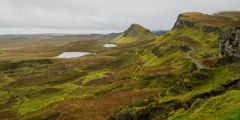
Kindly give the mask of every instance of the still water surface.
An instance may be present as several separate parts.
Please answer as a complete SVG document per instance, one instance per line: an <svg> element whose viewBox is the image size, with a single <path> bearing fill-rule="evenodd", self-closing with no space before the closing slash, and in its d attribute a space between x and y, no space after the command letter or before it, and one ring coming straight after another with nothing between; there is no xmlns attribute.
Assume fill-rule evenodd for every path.
<svg viewBox="0 0 240 120"><path fill-rule="evenodd" d="M57 58L74 58L83 56L88 54L92 54L89 52L65 52L61 54L56 57Z"/></svg>

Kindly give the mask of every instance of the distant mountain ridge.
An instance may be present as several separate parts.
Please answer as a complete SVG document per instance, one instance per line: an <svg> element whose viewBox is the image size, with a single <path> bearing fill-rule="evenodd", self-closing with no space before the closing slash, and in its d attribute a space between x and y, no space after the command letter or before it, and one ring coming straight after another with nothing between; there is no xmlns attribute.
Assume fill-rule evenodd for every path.
<svg viewBox="0 0 240 120"><path fill-rule="evenodd" d="M154 33L155 35L159 35L158 36L163 34L167 32L167 30L155 30L157 31L152 31L152 33Z"/></svg>

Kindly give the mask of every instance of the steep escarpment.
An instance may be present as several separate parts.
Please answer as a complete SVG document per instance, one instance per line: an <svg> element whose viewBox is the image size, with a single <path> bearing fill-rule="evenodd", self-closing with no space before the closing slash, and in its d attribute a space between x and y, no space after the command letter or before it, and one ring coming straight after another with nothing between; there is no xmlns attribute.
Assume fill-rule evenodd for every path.
<svg viewBox="0 0 240 120"><path fill-rule="evenodd" d="M220 41L219 45L220 49L219 55L221 60L227 62L232 62L240 59L240 27L236 27L236 28L231 29L223 33L221 38Z"/></svg>
<svg viewBox="0 0 240 120"><path fill-rule="evenodd" d="M150 99L146 99L141 103L133 105L121 110L112 116L112 120L126 120L130 119L149 120L153 119L170 120L178 120L193 119L208 120L224 118L225 119L233 118L234 119L239 118L239 110L240 104L238 104L240 100L239 97L240 62L233 62L227 65L217 66L218 59L224 56L229 56L230 51L231 56L238 57L237 52L239 49L238 35L239 30L236 28L222 34L222 32L234 27L238 27L237 19L232 19L239 15L238 13L232 13L230 18L223 15L210 15L194 12L180 14L172 30L157 38L157 40L150 43L144 47L136 50L143 64L143 70L139 78L141 78L150 86L158 85L165 88L158 95ZM219 41L220 36L223 36L224 40ZM219 51L225 51L221 54L219 58ZM202 66L200 68L198 64Z"/></svg>
<svg viewBox="0 0 240 120"><path fill-rule="evenodd" d="M187 12L179 15L177 21L174 26L173 29L178 28L182 28L187 27L191 28L200 29L204 31L206 33L215 32L220 33L224 30L229 29L234 27L239 26L240 22L239 15L240 17L240 13L238 12L223 12L212 15L205 14L197 12Z"/></svg>
<svg viewBox="0 0 240 120"><path fill-rule="evenodd" d="M184 14L180 14L177 19L176 23L174 25L173 29L176 28L181 29L179 28L188 27L193 27L194 26L194 22L192 22L188 20L184 19L184 18L188 17L188 16ZM195 14L197 14L196 12Z"/></svg>
<svg viewBox="0 0 240 120"><path fill-rule="evenodd" d="M195 13L183 13L179 15L177 20L172 30L157 38L157 40L153 42L151 47L146 47L148 48L144 50L144 54L140 56L145 61L145 65L150 67L157 66L162 66L174 68L179 71L185 70L190 68L192 61L193 66L196 66L196 63L199 64L203 63L206 64L205 67L209 67L214 66L214 63L218 56L218 39L220 35L223 28L219 26L215 26L211 20L212 18L216 18L209 15L199 13L193 12ZM218 20L219 25L223 21ZM174 60L176 62L170 62Z"/></svg>
<svg viewBox="0 0 240 120"><path fill-rule="evenodd" d="M123 43L123 44L136 42L141 41L150 40L155 38L155 35L149 30L145 28L140 25L136 24L132 24L129 28L120 35L113 40L112 42L117 44L121 43L119 44Z"/></svg>

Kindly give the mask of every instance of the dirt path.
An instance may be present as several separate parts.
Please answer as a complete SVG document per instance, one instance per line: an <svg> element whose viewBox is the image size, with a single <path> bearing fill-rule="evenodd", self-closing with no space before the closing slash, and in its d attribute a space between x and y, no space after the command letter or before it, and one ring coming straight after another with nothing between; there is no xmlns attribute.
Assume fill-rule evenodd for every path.
<svg viewBox="0 0 240 120"><path fill-rule="evenodd" d="M197 60L195 58L191 57L191 55L190 54L195 50L191 50L186 53L186 57L192 60L197 67L197 68L201 69L205 67L201 64L203 63L201 63Z"/></svg>

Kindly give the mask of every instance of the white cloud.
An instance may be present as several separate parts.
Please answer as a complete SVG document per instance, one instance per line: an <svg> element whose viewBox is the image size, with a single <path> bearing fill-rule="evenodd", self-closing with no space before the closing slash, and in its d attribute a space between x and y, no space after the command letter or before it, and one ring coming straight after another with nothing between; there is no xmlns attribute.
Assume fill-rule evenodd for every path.
<svg viewBox="0 0 240 120"><path fill-rule="evenodd" d="M213 13L221 11L240 10L240 0L0 0L0 34L13 33L38 33L55 32L78 33L89 33L98 32L102 33L111 32L117 32L122 31L132 23L138 23L152 30L163 29L170 29L174 23L178 14L187 11L198 11L208 13Z"/></svg>

